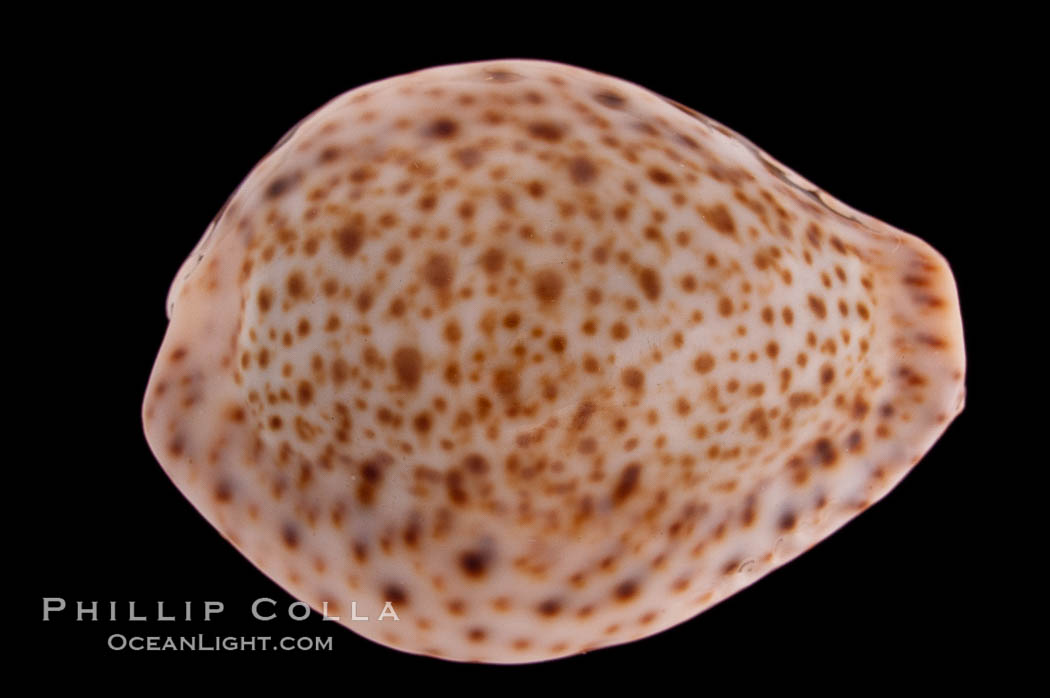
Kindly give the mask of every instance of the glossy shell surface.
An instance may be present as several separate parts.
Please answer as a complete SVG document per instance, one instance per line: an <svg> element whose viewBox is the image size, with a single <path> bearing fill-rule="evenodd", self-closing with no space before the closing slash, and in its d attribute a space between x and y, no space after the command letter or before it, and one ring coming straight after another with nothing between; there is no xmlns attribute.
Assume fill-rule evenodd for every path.
<svg viewBox="0 0 1050 698"><path fill-rule="evenodd" d="M349 621L352 601L369 622L346 622L355 632L400 650L456 660L508 663L538 661L635 640L689 619L817 543L887 493L925 453L963 406L965 361L957 293L946 261L924 242L837 202L722 125L629 82L574 67L541 61L504 60L433 68L353 89L307 117L256 166L224 207L180 271L167 299L170 323L145 396L143 415L149 445L174 482L206 518L250 560L294 596ZM376 619L388 601L400 620Z"/></svg>

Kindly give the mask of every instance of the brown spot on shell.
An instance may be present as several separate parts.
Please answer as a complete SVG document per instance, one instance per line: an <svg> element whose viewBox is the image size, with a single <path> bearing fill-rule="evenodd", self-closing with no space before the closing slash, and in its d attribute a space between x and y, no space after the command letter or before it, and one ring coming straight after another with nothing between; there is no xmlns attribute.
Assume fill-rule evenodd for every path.
<svg viewBox="0 0 1050 698"><path fill-rule="evenodd" d="M661 282L659 273L654 269L650 267L645 267L639 271L638 277L638 281L646 297L651 301L655 301L659 298L661 291Z"/></svg>
<svg viewBox="0 0 1050 698"><path fill-rule="evenodd" d="M562 609L562 604L560 600L556 598L550 598L541 602L537 607L537 611L541 616L552 617L559 614Z"/></svg>
<svg viewBox="0 0 1050 698"><path fill-rule="evenodd" d="M708 352L704 352L696 357L694 361L694 369L701 374L705 374L711 371L715 365L715 361L712 355Z"/></svg>
<svg viewBox="0 0 1050 698"><path fill-rule="evenodd" d="M268 199L275 199L280 197L294 187L302 176L297 173L290 174L278 177L271 181L265 190L265 197Z"/></svg>
<svg viewBox="0 0 1050 698"><path fill-rule="evenodd" d="M480 163L482 159L482 154L477 148L463 148L455 151L454 156L461 166L466 169L470 169Z"/></svg>
<svg viewBox="0 0 1050 698"><path fill-rule="evenodd" d="M623 504L637 489L641 474L641 467L640 463L635 462L626 466L622 471L612 492L612 500L615 505Z"/></svg>
<svg viewBox="0 0 1050 698"><path fill-rule="evenodd" d="M383 601L399 606L407 605L408 601L408 595L403 586L395 583L391 583L384 586L382 591Z"/></svg>
<svg viewBox="0 0 1050 698"><path fill-rule="evenodd" d="M648 178L653 182L659 185L667 186L675 183L675 178L672 174L661 168L657 167L652 167L647 172Z"/></svg>
<svg viewBox="0 0 1050 698"><path fill-rule="evenodd" d="M597 177L597 169L593 162L585 157L579 156L569 160L569 170L572 181L578 185L585 185L591 183Z"/></svg>
<svg viewBox="0 0 1050 698"><path fill-rule="evenodd" d="M485 72L486 79L498 83L504 83L515 82L524 79L523 76L515 72L506 70L492 69Z"/></svg>
<svg viewBox="0 0 1050 698"><path fill-rule="evenodd" d="M336 244L337 248L342 255L349 258L354 256L362 246L363 240L363 233L359 226L355 224L348 224L338 229L334 234Z"/></svg>
<svg viewBox="0 0 1050 698"><path fill-rule="evenodd" d="M500 272L504 265L505 256L502 250L493 247L486 250L483 254L480 261L486 272L490 274L495 274Z"/></svg>
<svg viewBox="0 0 1050 698"><path fill-rule="evenodd" d="M461 552L458 558L459 567L467 577L474 579L481 579L489 570L493 561L491 554L482 550L468 550Z"/></svg>
<svg viewBox="0 0 1050 698"><path fill-rule="evenodd" d="M607 107L615 109L622 109L626 104L626 99L617 93L607 90L596 92L593 98L598 102Z"/></svg>
<svg viewBox="0 0 1050 698"><path fill-rule="evenodd" d="M810 295L808 298L808 304L813 313L820 319L824 319L826 316L826 307L824 301L816 296Z"/></svg>
<svg viewBox="0 0 1050 698"><path fill-rule="evenodd" d="M644 385L644 373L636 367L628 367L622 370L621 377L622 383L628 388L632 390L641 390Z"/></svg>
<svg viewBox="0 0 1050 698"><path fill-rule="evenodd" d="M258 307L262 313L268 312L273 302L273 293L267 288L262 288L259 292L257 298Z"/></svg>
<svg viewBox="0 0 1050 698"><path fill-rule="evenodd" d="M297 390L298 402L300 406L305 406L311 403L313 399L313 385L307 381L300 381Z"/></svg>
<svg viewBox="0 0 1050 698"><path fill-rule="evenodd" d="M614 598L619 601L624 602L631 600L639 593L639 587L637 581L629 579L620 583L614 588L613 593Z"/></svg>
<svg viewBox="0 0 1050 698"><path fill-rule="evenodd" d="M517 391L519 384L519 377L517 371L511 368L501 368L494 373L493 382L494 387L497 392L503 395L510 395Z"/></svg>
<svg viewBox="0 0 1050 698"><path fill-rule="evenodd" d="M305 291L305 280L301 271L294 271L287 276L286 285L286 290L289 296L293 298L299 298Z"/></svg>
<svg viewBox="0 0 1050 698"><path fill-rule="evenodd" d="M838 455L830 439L822 438L817 440L814 447L814 456L817 463L823 467L830 467L836 463Z"/></svg>
<svg viewBox="0 0 1050 698"><path fill-rule="evenodd" d="M459 129L458 123L449 117L440 117L428 123L424 129L424 135L429 137L443 139L449 139L455 136Z"/></svg>
<svg viewBox="0 0 1050 698"><path fill-rule="evenodd" d="M536 296L544 303L552 303L557 301L561 295L564 287L564 282L560 273L552 269L545 269L536 273L533 278L533 289Z"/></svg>
<svg viewBox="0 0 1050 698"><path fill-rule="evenodd" d="M394 369L401 385L410 388L415 388L420 381L422 375L423 359L419 350L414 347L401 347L394 352L392 359Z"/></svg>
<svg viewBox="0 0 1050 698"><path fill-rule="evenodd" d="M427 260L423 269L423 276L426 282L437 289L447 289L452 283L454 274L452 262L448 255L442 254L432 254Z"/></svg>
<svg viewBox="0 0 1050 698"><path fill-rule="evenodd" d="M529 134L538 139L549 142L557 142L561 140L564 134L564 129L556 123L549 121L534 121L528 125L528 130Z"/></svg>
<svg viewBox="0 0 1050 698"><path fill-rule="evenodd" d="M736 234L736 225L734 220L727 207L723 204L719 203L714 206L705 208L701 206L701 212L704 218L711 226L715 230L723 235L732 236Z"/></svg>

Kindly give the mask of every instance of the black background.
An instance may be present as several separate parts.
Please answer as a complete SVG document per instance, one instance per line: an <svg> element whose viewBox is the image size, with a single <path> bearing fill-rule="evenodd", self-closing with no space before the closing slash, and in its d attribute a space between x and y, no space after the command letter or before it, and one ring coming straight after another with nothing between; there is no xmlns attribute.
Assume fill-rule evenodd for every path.
<svg viewBox="0 0 1050 698"><path fill-rule="evenodd" d="M343 671L457 680L535 676L570 679L637 671L649 675L702 671L706 679L740 685L763 674L818 685L827 666L865 678L909 669L981 663L994 642L984 624L998 613L985 571L1003 565L974 503L992 498L984 472L995 459L992 408L995 303L987 293L989 258L977 160L988 143L982 119L989 100L985 49L942 25L905 30L899 22L759 32L750 19L673 32L592 26L488 31L422 31L410 37L381 24L315 36L298 29L243 36L228 28L170 38L98 30L40 45L37 53L59 61L36 81L28 117L43 135L30 187L45 195L33 212L47 251L32 265L43 322L35 352L49 390L34 393L25 429L40 429L40 451L26 463L35 514L26 557L31 589L18 603L34 635L28 651L54 661L133 671L143 667L264 666L273 671L340 666ZM140 407L148 376L166 327L164 302L172 277L221 205L259 158L299 119L348 88L411 70L460 61L512 57L555 59L628 79L705 113L751 139L780 161L850 205L928 240L950 261L960 289L969 358L968 407L920 464L889 496L804 556L687 623L643 641L559 661L522 667L469 666L416 657L380 647L333 623L252 620L251 600L267 595L283 610L293 600L237 553L186 501L157 464L141 434ZM114 633L333 636L333 653L136 653L107 650L106 638ZM197 618L206 599L224 601L227 610L213 623L74 622L70 610L48 624L40 621L44 596L87 601L135 601L152 616L158 600L178 608L192 600Z"/></svg>

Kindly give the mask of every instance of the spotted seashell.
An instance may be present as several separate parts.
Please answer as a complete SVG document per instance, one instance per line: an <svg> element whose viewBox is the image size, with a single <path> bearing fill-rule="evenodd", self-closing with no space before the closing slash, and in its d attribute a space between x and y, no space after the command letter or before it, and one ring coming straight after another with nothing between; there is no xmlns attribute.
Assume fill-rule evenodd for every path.
<svg viewBox="0 0 1050 698"><path fill-rule="evenodd" d="M511 663L543 660L646 637L696 615L820 541L887 493L923 455L962 407L965 359L957 295L949 266L928 244L834 200L724 126L633 84L570 66L538 61L505 60L434 68L353 89L306 118L248 174L179 272L167 300L170 323L144 399L148 443L172 479L208 520L258 567L297 597L349 622L351 604L378 610L389 600L400 621L347 623L357 633L400 650L456 660Z"/></svg>

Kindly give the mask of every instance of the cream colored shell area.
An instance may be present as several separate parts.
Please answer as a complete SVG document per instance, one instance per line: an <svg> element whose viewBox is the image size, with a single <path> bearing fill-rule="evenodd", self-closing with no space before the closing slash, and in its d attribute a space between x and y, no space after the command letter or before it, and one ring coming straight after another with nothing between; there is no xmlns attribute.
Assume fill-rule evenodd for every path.
<svg viewBox="0 0 1050 698"><path fill-rule="evenodd" d="M207 519L263 572L316 609L325 601L347 620L352 600L372 621L346 623L356 633L397 649L456 660L513 663L538 661L638 639L683 622L803 552L887 493L925 453L963 406L965 359L955 283L944 259L927 244L834 200L722 126L630 83L570 66L538 61L505 60L434 68L353 89L311 115L247 177L179 272L168 297L170 323L147 389L143 418L150 447L177 486ZM487 507L450 504L443 481L420 494L417 465L444 476L474 453L486 458ZM279 226L322 235L316 255L276 253L264 263L260 253ZM348 258L328 236L359 210L368 218L363 243ZM400 386L390 365L397 347L417 348L423 360L418 386ZM449 298L420 281L435 252L455 261ZM507 469L511 454L561 465L541 486ZM337 385L329 368L335 356L360 367L367 346L381 359L370 376L357 375ZM360 502L361 463L389 453L373 502ZM535 297L532 280L543 270L555 270L565 285L554 304ZM326 454L340 400L351 408L352 438ZM421 184L408 197L395 194L405 177L437 182L435 206L420 210ZM303 419L323 436L300 441L268 426L275 415L287 426ZM493 388L493 371L513 367L517 410ZM452 420L484 393L492 411L462 430ZM467 367L478 352L477 378L449 384L442 371L453 360ZM573 182L566 161L584 155L598 173L584 184ZM304 221L312 192L339 176L326 206ZM405 593L397 621L375 619L393 588ZM508 260L497 281L479 259L494 244ZM558 139L528 138L528 124L540 121L567 127ZM346 173L362 165L374 170L355 200ZM464 168L452 154L465 144L479 146L482 162ZM457 124L452 138L426 136L427 125L447 117ZM485 551L484 574L465 574L463 553ZM282 291L295 271L305 274L302 298L290 301ZM390 302L417 286L404 318L390 318ZM648 268L659 278L659 293L647 296L639 274ZM262 366L256 356L272 329L275 359ZM293 174L299 179L277 198L267 193L274 181ZM412 431L412 416L425 411L434 423L425 434ZM402 541L413 516L423 521L417 545ZM328 296L320 289L327 278L338 278L350 290ZM565 338L564 352L536 352L556 334ZM294 400L294 385L310 376L310 400ZM345 159L319 165L318 154L334 145ZM383 212L395 212L397 223L381 231L372 222ZM290 387L293 400L248 401ZM484 105L506 116L498 125L483 124ZM618 491L631 464L640 466L636 484ZM586 495L593 509L575 525L576 504ZM353 301L364 288L376 296L366 311ZM396 429L376 408L387 407L406 422ZM454 346L443 334L450 319L462 330ZM465 197L477 202L468 222L457 211ZM598 264L592 250L609 240L609 260ZM714 212L720 204L731 215L732 235ZM624 380L626 368L645 376L641 387ZM512 310L522 319L512 332L502 322ZM750 416L766 409L764 437ZM774 245L781 251L759 267L757 258ZM257 300L267 288L275 295L268 311ZM500 207L498 191L512 193L513 208ZM383 261L391 246L401 247L396 265ZM617 321L628 327L627 337L609 336ZM318 379L309 369L318 353L324 367ZM543 197L527 193L532 181L544 183ZM631 211L621 219L610 212L626 201ZM287 440L294 446L290 460L277 456ZM584 403L588 430L575 434ZM529 346L523 362L512 353L517 343ZM337 331L323 329L333 313L341 319ZM711 354L714 366L697 368L700 354ZM817 244L806 238L811 222L820 230ZM583 453L579 442L589 434L597 442ZM459 104L461 94L474 94L481 103ZM304 318L311 330L303 339L295 331ZM584 370L584 357L594 356L598 370ZM789 408L792 394L810 397ZM566 200L578 210L564 218ZM593 317L597 332L581 329Z"/></svg>

